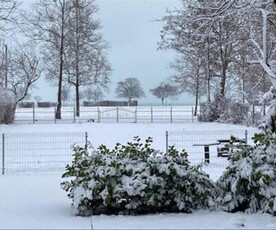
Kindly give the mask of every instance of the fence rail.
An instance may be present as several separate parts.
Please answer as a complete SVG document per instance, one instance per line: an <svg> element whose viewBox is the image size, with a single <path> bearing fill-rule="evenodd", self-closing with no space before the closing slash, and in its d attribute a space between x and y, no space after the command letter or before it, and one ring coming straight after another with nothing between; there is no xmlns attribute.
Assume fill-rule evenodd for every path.
<svg viewBox="0 0 276 230"><path fill-rule="evenodd" d="M136 107L81 107L79 117L76 116L76 112L74 107L63 107L61 113L62 119L55 119L56 109L54 108L17 108L15 116L15 123L52 123L85 122L101 122L124 123L177 123L192 122L197 119L194 115L194 108L185 106L156 106L152 107L146 106L140 106Z"/></svg>

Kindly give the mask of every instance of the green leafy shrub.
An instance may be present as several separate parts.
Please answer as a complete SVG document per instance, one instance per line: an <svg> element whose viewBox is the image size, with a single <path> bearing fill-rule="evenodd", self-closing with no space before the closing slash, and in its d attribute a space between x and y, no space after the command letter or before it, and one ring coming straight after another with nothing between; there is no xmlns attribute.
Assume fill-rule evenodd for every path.
<svg viewBox="0 0 276 230"><path fill-rule="evenodd" d="M194 210L212 207L216 196L216 190L213 182L209 179L208 175L201 171L201 166L191 166L187 158L187 154L185 151L179 152L170 146L168 153L162 153L151 148L152 138L146 139L144 144L140 143L140 138L135 136L134 140L126 145L117 144L113 150L109 150L106 146L102 145L96 150L89 151L88 149L76 146L74 149L74 159L71 165L67 165L63 177L70 177L71 181L66 181L62 183L62 187L73 201L73 206L77 215L85 216L95 214L139 214L161 212L191 212Z"/></svg>
<svg viewBox="0 0 276 230"><path fill-rule="evenodd" d="M263 133L259 134L255 134L254 138L255 146L241 145L237 151L229 157L229 165L226 170L217 182L218 187L221 191L220 199L219 200L226 211L234 212L238 211L253 212L261 211L273 214L276 213L276 133Z"/></svg>

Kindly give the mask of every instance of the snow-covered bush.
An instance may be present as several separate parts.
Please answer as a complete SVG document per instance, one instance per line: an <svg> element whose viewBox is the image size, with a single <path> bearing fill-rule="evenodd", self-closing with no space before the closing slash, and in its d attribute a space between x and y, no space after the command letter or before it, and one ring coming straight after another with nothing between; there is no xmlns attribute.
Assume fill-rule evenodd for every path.
<svg viewBox="0 0 276 230"><path fill-rule="evenodd" d="M7 124L12 123L14 122L15 110L15 99L13 93L7 90L5 90L0 87L0 124L2 123Z"/></svg>
<svg viewBox="0 0 276 230"><path fill-rule="evenodd" d="M221 191L220 199L219 200L225 210L232 212L240 211L253 212L261 211L276 214L276 137L276 133L263 133L259 134L255 134L254 138L255 145L254 147L246 145L240 146L238 150L229 157L229 165L226 170L217 182L218 187Z"/></svg>
<svg viewBox="0 0 276 230"><path fill-rule="evenodd" d="M259 126L266 132L271 132L275 133L276 131L276 91L273 86L272 86L269 91L264 94L263 97L262 101L265 102L269 102L269 106L268 111L265 117L263 123Z"/></svg>
<svg viewBox="0 0 276 230"><path fill-rule="evenodd" d="M213 121L224 123L240 124L245 123L248 117L249 111L249 105L244 103L234 102L228 99L215 97L214 101L210 102L208 106L207 103L201 104L200 109L199 121L208 122L215 122Z"/></svg>
<svg viewBox="0 0 276 230"><path fill-rule="evenodd" d="M201 166L191 166L187 158L187 154L185 151L179 152L170 146L168 153L162 153L151 148L152 138L146 139L144 144L140 143L140 138L135 136L134 140L126 145L117 144L114 149L110 150L102 145L96 150L89 151L88 148L74 147L74 159L71 165L67 165L63 177L73 177L71 181L66 181L62 183L62 187L73 201L73 206L77 215L108 214L136 214L162 212L191 212L195 210L212 207L214 199L217 195L214 183L209 179L208 175L201 171Z"/></svg>
<svg viewBox="0 0 276 230"><path fill-rule="evenodd" d="M263 102L270 102L268 112L261 127L264 132L260 134L255 134L254 138L255 146L242 146L233 154L229 157L229 165L224 173L220 178L217 183L218 188L222 191L219 200L225 210L233 212L238 211L254 212L261 211L273 214L274 216L276 213L276 90L272 86L269 91L263 95Z"/></svg>
<svg viewBox="0 0 276 230"><path fill-rule="evenodd" d="M218 113L218 108L216 104L212 102L208 103L210 104L205 103L201 103L200 106L200 112L198 116L198 120L201 122L213 122L217 120L219 118Z"/></svg>
<svg viewBox="0 0 276 230"><path fill-rule="evenodd" d="M218 120L223 110L220 108L225 106L223 105L227 105L227 101L219 96L219 94L215 94L215 96L212 102L207 103L207 102L201 104L200 107L200 113L198 119L203 122L213 122Z"/></svg>
<svg viewBox="0 0 276 230"><path fill-rule="evenodd" d="M224 104L224 109L221 114L218 120L220 122L225 123L238 124L242 124L246 122L248 118L249 110L249 105L245 103L235 102L233 102L229 101L229 102Z"/></svg>

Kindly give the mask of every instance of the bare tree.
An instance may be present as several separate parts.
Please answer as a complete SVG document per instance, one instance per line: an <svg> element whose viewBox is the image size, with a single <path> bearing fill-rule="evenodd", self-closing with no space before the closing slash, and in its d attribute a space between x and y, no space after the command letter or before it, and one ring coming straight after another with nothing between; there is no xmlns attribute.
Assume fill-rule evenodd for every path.
<svg viewBox="0 0 276 230"><path fill-rule="evenodd" d="M25 44L12 49L9 53L8 67L7 88L14 93L15 97L15 102L17 104L26 98L29 94L35 82L39 79L41 75L42 67L40 60L33 48L27 44Z"/></svg>
<svg viewBox="0 0 276 230"><path fill-rule="evenodd" d="M2 47L2 43L6 38L6 34L8 22L12 20L13 13L15 12L19 4L16 0L2 0L0 3L0 42L1 40L0 47L1 47L0 54L1 63L0 64L0 123L12 123L14 119L15 108L16 106L14 96L12 92L8 88L8 49L7 45L3 43Z"/></svg>
<svg viewBox="0 0 276 230"><path fill-rule="evenodd" d="M54 82L58 85L58 90L56 118L61 119L62 94L63 84L67 81L75 87L76 112L77 117L80 113L80 87L86 85L97 85L106 88L109 81L109 76L111 69L106 57L106 51L107 45L99 32L100 24L98 20L94 19L97 8L93 0L62 0L54 1L40 0L34 7L34 11L29 17L25 17L29 27L26 31L29 36L38 41L41 45L41 49L44 56L44 60L47 64L45 74L46 78Z"/></svg>
<svg viewBox="0 0 276 230"><path fill-rule="evenodd" d="M272 83L276 86L276 78L275 73L272 68L272 64L275 59L275 36L276 32L275 7L275 2L271 1L251 1L235 0L225 1L215 0L211 1L193 0L181 0L182 6L183 7L169 11L163 18L164 25L161 34L161 42L159 47L162 49L172 49L182 56L197 56L204 67L204 73L201 77L205 76L207 90L207 102L211 101L210 93L212 85L219 86L218 92L219 92L218 100L223 100L227 92L227 85L236 83L235 89L240 85L243 86L242 90L245 90L249 80L254 76L258 79L262 74L260 70L251 66L256 64L262 67L270 78ZM188 66L195 66L192 59L188 61ZM250 76L248 70L259 70ZM245 101L244 91L241 95ZM262 82L255 79L254 82ZM216 111L222 111L220 108ZM260 88L256 86L254 89ZM216 106L220 106L219 102Z"/></svg>
<svg viewBox="0 0 276 230"><path fill-rule="evenodd" d="M247 46L251 52L248 56L247 62L251 64L260 64L269 77L273 85L276 86L276 75L271 67L271 63L276 59L275 57L276 43L275 45L276 23L275 15L276 11L276 2L271 0L267 1L252 1L232 0L227 2L217 1L215 7L208 6L209 11L198 15L198 20L204 20L202 27L212 28L218 23L222 23L226 21L226 19L237 21L237 28L240 34L244 35L240 38L233 41L241 47ZM210 1L206 1L207 5Z"/></svg>
<svg viewBox="0 0 276 230"><path fill-rule="evenodd" d="M36 81L40 78L41 74L41 68L40 61L33 49L26 44L25 45L19 46L19 45L15 48L8 50L7 55L7 62L8 64L4 70L5 74L0 76L0 90L7 98L0 98L0 104L2 103L4 111L2 111L2 118L0 118L0 122L8 123L12 123L14 120L14 115L17 104L23 100L29 97L31 89ZM0 53L1 57L2 56L7 54Z"/></svg>
<svg viewBox="0 0 276 230"><path fill-rule="evenodd" d="M213 51L218 49L214 49L214 33L205 27L201 27L202 22L195 19L198 14L204 10L198 9L202 2L195 0L189 0L185 1L181 1L182 7L177 9L168 10L166 15L162 19L164 25L161 34L161 41L159 44L159 49L172 49L179 55L171 64L171 68L176 72L172 78L173 81L182 92L186 91L193 94L196 99L196 106L195 113L197 112L197 108L199 97L199 95L206 94L208 105L211 100L211 84L215 76L217 59L218 55ZM207 88L203 90L202 85ZM202 35L210 35L204 37Z"/></svg>
<svg viewBox="0 0 276 230"><path fill-rule="evenodd" d="M4 27L6 27L7 22L12 21L14 20L13 15L18 8L20 4L18 1L14 0L1 0L0 3L0 30L8 29Z"/></svg>
<svg viewBox="0 0 276 230"><path fill-rule="evenodd" d="M116 95L120 98L124 98L128 99L128 104L130 105L131 100L135 98L138 98L145 97L145 93L144 92L141 84L137 78L127 78L123 81L119 81L115 90Z"/></svg>
<svg viewBox="0 0 276 230"><path fill-rule="evenodd" d="M276 12L276 2L271 0L265 1L252 1L232 0L227 2L219 1L216 8L212 13L208 13L204 15L206 22L204 26L210 27L217 23L222 23L227 18L238 21L240 34L244 34L245 36L242 40L238 40L235 42L244 47L247 47L250 52L246 60L250 65L256 65L261 66L265 74L269 79L272 85L276 88L276 44L275 40L276 36L276 20L275 16ZM276 115L273 111L269 120L272 123L267 125L272 127L273 132L275 132ZM259 84L263 81L263 74L261 74L257 77ZM255 85L254 89L258 87Z"/></svg>
<svg viewBox="0 0 276 230"><path fill-rule="evenodd" d="M260 16L258 21L261 21L259 28L255 26L255 31L250 33L250 42L253 48L254 55L250 61L251 64L257 64L261 66L268 75L273 86L276 88L276 68L274 68L276 61L276 41L275 43L276 35L276 21L275 17L276 11L276 2L272 3L268 3L260 5L258 9L260 13L256 15Z"/></svg>
<svg viewBox="0 0 276 230"><path fill-rule="evenodd" d="M95 15L98 9L94 0L73 0L71 2L73 11L69 21L74 31L68 36L69 41L69 45L67 48L67 60L68 64L67 69L69 72L68 82L75 87L76 103L76 115L80 116L80 101L79 92L81 86L92 86L106 89L110 81L109 76L111 72L111 68L106 56L107 44L103 39L100 33L101 24L99 20L95 19Z"/></svg>
<svg viewBox="0 0 276 230"><path fill-rule="evenodd" d="M171 84L165 82L161 82L160 85L152 89L150 89L151 94L155 96L160 99L161 99L162 105L163 107L164 103L164 100L170 97L173 97L180 94L180 92L177 87Z"/></svg>
<svg viewBox="0 0 276 230"><path fill-rule="evenodd" d="M172 49L176 51L181 55L189 55L193 54L205 61L206 71L206 79L210 80L210 75L212 74L220 79L220 91L221 97L225 97L225 89L227 78L229 78L231 69L230 68L236 54L241 47L237 40L239 40L241 35L238 30L240 22L234 18L226 17L221 21L214 21L212 25L207 24L208 22L204 16L207 14L212 14L217 8L221 1L219 0L210 1L190 0L182 0L182 9L169 11L167 15L163 19L165 24L161 33L161 41L160 48L167 49ZM211 96L208 95L208 101Z"/></svg>
<svg viewBox="0 0 276 230"><path fill-rule="evenodd" d="M28 14L24 11L22 15L25 19L24 28L25 34L31 38L35 41L38 41L46 64L45 73L48 79L57 82L58 88L57 102L56 119L61 119L62 93L62 86L65 79L65 67L66 53L65 51L68 46L68 41L66 38L73 32L72 28L69 24L69 19L72 12L72 8L71 1L65 0L50 1L48 0L39 0L33 7L34 11Z"/></svg>
<svg viewBox="0 0 276 230"><path fill-rule="evenodd" d="M205 94L205 90L206 82L204 70L204 60L202 60L200 56L195 55L191 54L190 56L183 56L183 55L178 58L175 59L173 63L171 63L171 67L175 72L175 73L171 78L177 87L181 92L188 92L195 96L195 108L194 115L196 116L197 113L200 96L204 95Z"/></svg>
<svg viewBox="0 0 276 230"><path fill-rule="evenodd" d="M4 0L0 1L0 48L1 46L0 55L1 53L0 60L0 84L2 84L4 88L7 88L7 84L8 66L8 47L6 43L5 45L5 39L7 39L7 35L6 33L8 28L7 27L8 23L14 21L14 15L19 6L19 2L15 0Z"/></svg>

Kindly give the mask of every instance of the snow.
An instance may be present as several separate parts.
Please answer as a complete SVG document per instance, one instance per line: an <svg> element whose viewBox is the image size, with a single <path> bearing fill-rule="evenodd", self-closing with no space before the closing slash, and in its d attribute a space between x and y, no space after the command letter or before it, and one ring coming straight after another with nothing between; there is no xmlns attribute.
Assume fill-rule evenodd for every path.
<svg viewBox="0 0 276 230"><path fill-rule="evenodd" d="M0 202L1 206L0 213L0 229L6 229L10 228L31 229L91 229L91 223L94 229L182 229L201 228L216 229L229 228L227 229L240 228L244 224L244 228L265 229L276 229L276 218L267 214L246 214L242 213L230 214L222 212L214 212L202 211L191 214L160 214L140 216L108 216L104 215L88 217L82 217L74 216L73 210L71 209L69 200L59 186L61 179L59 174L54 174L48 173L37 175L24 175L4 176L0 177L1 188L0 191Z"/></svg>
<svg viewBox="0 0 276 230"><path fill-rule="evenodd" d="M255 214L217 212L201 211L191 214L163 214L132 216L108 216L104 215L88 217L81 217L75 216L72 208L70 199L68 199L65 192L60 188L60 184L63 180L61 176L63 172L48 172L44 173L29 173L8 175L0 176L0 229L14 228L27 229L92 229L186 229L197 228L220 229L225 228L276 229L276 219L272 215L259 213ZM89 135L89 139L95 148L102 144L112 147L118 142L125 143L131 140L135 136L139 136L144 139L150 136L153 137L153 147L165 151L165 131L198 130L239 130L250 129L249 127L229 125L201 123L183 124L117 124L91 123L83 124L46 124L24 125L0 125L0 133L65 132L81 132L86 131ZM221 168L217 169L215 163L211 167L207 166L204 168L211 176L215 181L221 174Z"/></svg>
<svg viewBox="0 0 276 230"><path fill-rule="evenodd" d="M66 124L25 124L3 125L0 126L0 133L42 133L49 132L53 133L74 132L88 132L89 140L95 148L99 146L99 145L104 144L108 147L114 147L116 143L125 143L132 140L134 136L139 136L143 140L149 137L153 137L153 148L165 151L165 131L194 131L201 132L199 131L238 130L256 130L256 129L249 127L238 125L221 124L203 123L184 123L182 124L176 123L105 123L70 123Z"/></svg>

